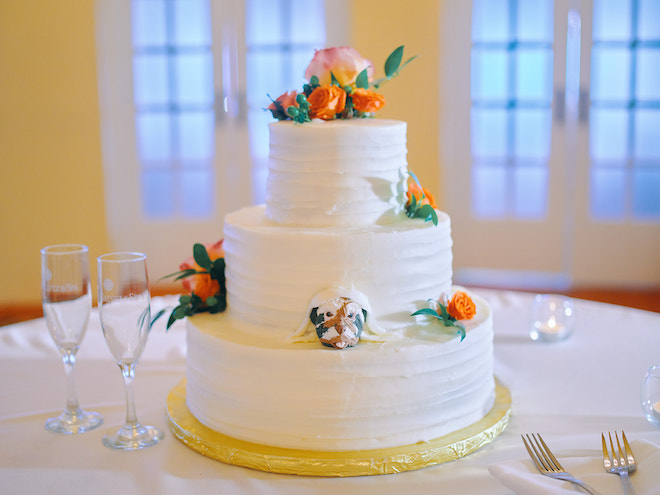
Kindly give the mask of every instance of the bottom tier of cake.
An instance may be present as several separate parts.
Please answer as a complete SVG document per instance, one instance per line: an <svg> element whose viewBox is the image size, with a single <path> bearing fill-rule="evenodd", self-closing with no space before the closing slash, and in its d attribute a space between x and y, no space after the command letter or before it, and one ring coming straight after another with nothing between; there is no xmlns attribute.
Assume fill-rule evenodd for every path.
<svg viewBox="0 0 660 495"><path fill-rule="evenodd" d="M356 347L340 351L323 347L318 343L290 343L242 332L240 322L233 319L230 311L220 315L199 314L188 320L188 343L186 405L191 414L206 428L238 440L281 448L317 451L351 451L390 448L432 441L482 420L492 408L495 401L495 382L493 376L493 327L489 306L481 298L474 297L478 315L466 324L467 334L462 342L452 330L436 322L422 322L409 328L395 340L383 342L360 342Z"/></svg>

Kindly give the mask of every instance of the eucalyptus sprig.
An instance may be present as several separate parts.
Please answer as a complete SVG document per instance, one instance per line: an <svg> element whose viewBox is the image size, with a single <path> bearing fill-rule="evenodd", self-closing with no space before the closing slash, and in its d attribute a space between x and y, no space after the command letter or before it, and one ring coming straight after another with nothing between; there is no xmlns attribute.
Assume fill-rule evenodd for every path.
<svg viewBox="0 0 660 495"><path fill-rule="evenodd" d="M213 296L207 297L205 301L198 295L193 292L190 294L182 294L179 298L179 305L173 309L168 320L167 329L169 329L176 320L191 316L196 313L208 312L213 314L225 311L226 305L225 260L221 257L212 261L205 246L197 242L193 247L193 257L195 261L203 270L198 270L194 268L190 268L167 275L162 279L173 277L175 281L197 274L208 274L211 279L218 281L220 289L218 293Z"/></svg>
<svg viewBox="0 0 660 495"><path fill-rule="evenodd" d="M423 308L411 314L411 316L417 316L421 315L428 316L435 318L446 327L452 327L456 328L456 333L461 337L460 339L462 342L466 335L466 331L464 325L451 316L448 311L446 306L434 300L431 299L428 301L436 305L437 309L429 308Z"/></svg>
<svg viewBox="0 0 660 495"><path fill-rule="evenodd" d="M438 218L436 210L429 204L422 204L426 197L420 182L416 175L411 171L409 171L410 176L412 177L419 187L419 190L422 191L422 196L418 201L414 194L411 194L410 200L406 205L406 215L410 218L421 218L427 221L432 221L436 227L438 224Z"/></svg>

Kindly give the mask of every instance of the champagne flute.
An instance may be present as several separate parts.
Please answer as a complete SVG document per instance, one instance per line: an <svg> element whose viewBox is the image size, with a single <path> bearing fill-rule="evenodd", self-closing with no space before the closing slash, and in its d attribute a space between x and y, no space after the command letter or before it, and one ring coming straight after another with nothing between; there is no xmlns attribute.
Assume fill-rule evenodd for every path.
<svg viewBox="0 0 660 495"><path fill-rule="evenodd" d="M103 255L98 258L98 307L104 337L112 355L120 367L124 380L127 406L125 423L115 434L104 436L103 442L107 447L120 450L136 450L157 444L163 437L163 433L153 426L141 425L137 419L134 402L134 387L135 371L140 356L145 346L150 328L150 296L146 264L146 255L139 253L122 252Z"/></svg>
<svg viewBox="0 0 660 495"><path fill-rule="evenodd" d="M81 433L95 428L103 423L103 417L95 412L85 412L79 405L75 388L75 365L77 352L86 332L91 309L91 290L89 272L88 246L76 244L64 244L44 247L41 251L42 304L45 320L51 336L61 354L67 378L67 399L65 411L60 416L47 419L45 426L50 431L66 434Z"/></svg>

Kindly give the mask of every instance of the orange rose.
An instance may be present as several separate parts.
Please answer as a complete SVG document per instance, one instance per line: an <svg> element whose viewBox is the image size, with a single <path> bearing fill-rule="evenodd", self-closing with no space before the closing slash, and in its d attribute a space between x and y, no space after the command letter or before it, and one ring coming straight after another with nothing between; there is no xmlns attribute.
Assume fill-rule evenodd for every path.
<svg viewBox="0 0 660 495"><path fill-rule="evenodd" d="M423 196L425 196L422 202L423 205L428 204L433 208L437 208L434 196L425 188L421 188L417 182L413 180L409 182L408 186L407 197L409 202L413 195L418 203Z"/></svg>
<svg viewBox="0 0 660 495"><path fill-rule="evenodd" d="M206 273L192 275L181 280L185 290L189 292L193 292L205 301L208 297L216 295L220 289L218 281L211 279L210 275ZM209 257L213 261L219 258L224 258L223 239L213 244L205 244ZM200 271L204 270L195 262L193 255L179 265L180 270L194 269Z"/></svg>
<svg viewBox="0 0 660 495"><path fill-rule="evenodd" d="M340 113L344 110L346 101L346 93L338 87L333 85L326 85L315 88L307 99L310 106L310 118L320 118L324 120L330 120L334 119L336 114Z"/></svg>
<svg viewBox="0 0 660 495"><path fill-rule="evenodd" d="M268 110L270 110L274 118L283 119L287 118L286 110L291 106L300 107L296 100L297 94L299 94L295 91L290 91L282 94L273 102L268 106ZM275 102L282 106L279 109Z"/></svg>
<svg viewBox="0 0 660 495"><path fill-rule="evenodd" d="M446 309L450 315L457 320L468 320L473 318L476 313L476 306L470 297L465 292L459 291L454 294Z"/></svg>
<svg viewBox="0 0 660 495"><path fill-rule="evenodd" d="M373 65L371 61L362 57L356 50L350 47L334 47L321 50L316 50L313 58L306 70L305 76L308 81L314 76L318 77L320 85L327 85L331 83L331 73L342 87L353 84L361 71L367 69L368 78L371 80L374 73Z"/></svg>
<svg viewBox="0 0 660 495"><path fill-rule="evenodd" d="M357 88L351 94L354 108L361 112L374 112L380 110L385 104L385 98L380 94L361 88Z"/></svg>

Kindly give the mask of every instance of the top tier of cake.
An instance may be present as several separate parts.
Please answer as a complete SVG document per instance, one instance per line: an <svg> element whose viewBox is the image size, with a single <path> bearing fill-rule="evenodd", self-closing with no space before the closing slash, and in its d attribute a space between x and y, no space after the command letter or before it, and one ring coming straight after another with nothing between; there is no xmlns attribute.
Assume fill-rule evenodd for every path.
<svg viewBox="0 0 660 495"><path fill-rule="evenodd" d="M352 119L354 120L314 121L300 125L287 120L270 124L270 154L266 201L266 218L281 224L318 227L331 226L348 227L378 223L387 224L398 218L404 209L407 177L406 122L375 119Z"/></svg>

